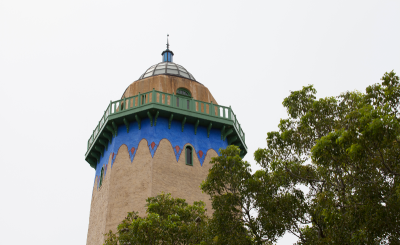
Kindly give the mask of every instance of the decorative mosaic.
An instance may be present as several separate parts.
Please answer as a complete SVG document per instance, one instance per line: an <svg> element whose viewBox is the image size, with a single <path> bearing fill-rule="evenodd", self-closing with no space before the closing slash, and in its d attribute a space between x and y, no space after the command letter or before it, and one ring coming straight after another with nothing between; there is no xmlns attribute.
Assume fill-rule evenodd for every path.
<svg viewBox="0 0 400 245"><path fill-rule="evenodd" d="M201 167L203 163L205 158L205 153L204 155L203 151L199 150L197 153L199 161L200 161L201 165Z"/></svg>
<svg viewBox="0 0 400 245"><path fill-rule="evenodd" d="M174 150L177 162L179 160L180 154L182 150L178 145L174 147Z"/></svg>
<svg viewBox="0 0 400 245"><path fill-rule="evenodd" d="M220 148L227 148L227 140L223 141L221 139L221 132L217 129L211 129L210 133L210 137L207 137L207 128L200 126L197 129L197 135L194 134L194 125L190 124L185 124L184 132L182 132L182 126L180 121L172 121L170 130L168 127L168 119L164 118L158 118L156 126L151 127L149 119L143 118L141 124L141 130L138 129L137 121L130 123L129 127L130 129L128 134L125 125L118 126L118 133L116 137L113 137L111 144L108 145L108 150L104 151L103 157L100 157L100 163L97 164L96 172L96 176L100 176L102 166L107 166L110 155L112 156L111 164L111 168L115 161L116 155L120 147L124 144L127 146L131 162L134 160L140 141L144 139L147 141L148 147L152 157L154 157L156 151L162 139L166 139L171 143L177 162L183 151L185 144L191 144L202 167L208 150L213 149L218 153Z"/></svg>
<svg viewBox="0 0 400 245"><path fill-rule="evenodd" d="M136 153L136 149L137 148L133 147L129 150L130 159L131 161L132 162Z"/></svg>
<svg viewBox="0 0 400 245"><path fill-rule="evenodd" d="M158 146L158 145L154 143L156 142L153 142L149 145L149 149L152 157L153 159L156 150Z"/></svg>

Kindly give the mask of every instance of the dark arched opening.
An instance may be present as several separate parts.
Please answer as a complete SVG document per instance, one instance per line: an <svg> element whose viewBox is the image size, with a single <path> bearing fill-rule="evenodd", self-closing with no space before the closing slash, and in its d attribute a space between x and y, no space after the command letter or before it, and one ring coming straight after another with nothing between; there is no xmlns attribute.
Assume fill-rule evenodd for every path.
<svg viewBox="0 0 400 245"><path fill-rule="evenodd" d="M190 146L186 146L185 151L185 156L186 164L192 166L193 166L193 148Z"/></svg>

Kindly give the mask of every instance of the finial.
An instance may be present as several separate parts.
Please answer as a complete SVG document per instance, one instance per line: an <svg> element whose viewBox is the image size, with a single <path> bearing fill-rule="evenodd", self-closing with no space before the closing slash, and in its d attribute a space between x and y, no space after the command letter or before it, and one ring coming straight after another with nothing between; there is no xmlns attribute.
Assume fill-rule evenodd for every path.
<svg viewBox="0 0 400 245"><path fill-rule="evenodd" d="M173 57L171 57L175 54L170 50L169 49L169 34L167 34L167 45L166 43L167 49L164 51L163 51L161 55L162 55L162 62L173 62Z"/></svg>
<svg viewBox="0 0 400 245"><path fill-rule="evenodd" d="M168 33L167 36L167 49L169 49L169 39L168 41L169 37L168 39L169 35Z"/></svg>

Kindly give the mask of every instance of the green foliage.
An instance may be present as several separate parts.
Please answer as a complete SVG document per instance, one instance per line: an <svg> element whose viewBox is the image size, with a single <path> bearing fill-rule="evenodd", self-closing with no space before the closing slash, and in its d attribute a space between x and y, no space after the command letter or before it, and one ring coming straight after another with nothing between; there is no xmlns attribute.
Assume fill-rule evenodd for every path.
<svg viewBox="0 0 400 245"><path fill-rule="evenodd" d="M213 164L207 179L202 185L203 191L210 194L215 212L213 218L214 232L228 244L245 244L249 242L255 244L273 243L287 231L299 237L298 244L400 244L400 104L400 88L399 79L394 72L384 74L382 84L376 84L368 87L365 94L358 92L347 92L335 97L316 99L316 90L311 86L292 92L283 102L290 118L279 121L279 131L267 133L267 148L257 150L254 154L255 159L262 169L252 174L248 163L239 158L239 149L233 146L221 151L221 155L213 160Z"/></svg>
<svg viewBox="0 0 400 245"><path fill-rule="evenodd" d="M244 225L248 225L248 220L242 218L247 217L251 209L248 205L251 201L244 193L248 192L247 188L248 184L246 182L251 177L250 166L247 162L243 162L239 155L240 151L238 147L230 145L225 149L220 149L220 157L214 157L210 163L213 165L206 180L201 185L202 190L211 196L213 210L214 210L213 218L210 223L215 244L251 244L250 236ZM242 210L246 214L243 216Z"/></svg>
<svg viewBox="0 0 400 245"><path fill-rule="evenodd" d="M298 244L374 244L385 243L400 244L400 112L400 89L399 78L393 71L382 76L382 84L376 84L368 87L365 94L358 92L347 92L335 97L316 99L316 91L312 86L308 86L299 91L292 92L283 102L290 117L280 122L278 132L269 132L267 139L268 149L258 149L254 155L257 162L263 167L263 171L256 172L253 177L260 180L263 184L262 188L255 190L255 203L261 214L267 212L266 223L270 214L278 226L266 228L274 230L283 229L298 236Z"/></svg>
<svg viewBox="0 0 400 245"><path fill-rule="evenodd" d="M158 244L208 244L207 241L212 239L207 237L208 231L208 218L205 213L205 206L204 202L196 202L192 205L188 205L184 199L176 198L172 198L170 194L163 193L155 197L151 197L146 200L147 214L145 218L139 217L137 212L130 212L118 227L116 234L111 231L105 235L105 245L130 244L141 244L145 245Z"/></svg>
<svg viewBox="0 0 400 245"><path fill-rule="evenodd" d="M399 78L393 71L383 75L381 84L377 84L367 87L366 93L356 92L346 92L338 96L316 99L316 90L311 86L292 92L283 102L290 118L280 120L279 131L267 133L267 149L257 149L253 156L262 169L252 174L249 163L240 159L240 149L234 145L220 150L220 156L211 159L212 167L206 180L201 185L202 190L210 195L214 212L210 220L205 214L204 203L199 202L190 207L183 199L176 199L164 194L147 199L147 218L141 218L135 213L129 213L126 219L120 224L116 233L108 232L106 244L272 244L287 231L299 238L297 245L314 244L400 244L400 87Z"/></svg>

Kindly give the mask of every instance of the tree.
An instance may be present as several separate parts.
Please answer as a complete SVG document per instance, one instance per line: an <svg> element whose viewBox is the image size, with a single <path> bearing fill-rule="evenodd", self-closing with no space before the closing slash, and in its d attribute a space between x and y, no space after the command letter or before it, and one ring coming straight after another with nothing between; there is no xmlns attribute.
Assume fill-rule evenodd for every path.
<svg viewBox="0 0 400 245"><path fill-rule="evenodd" d="M250 244L254 237L261 239L260 235L252 217L250 213L253 211L251 194L251 190L249 190L247 181L251 178L250 164L243 161L240 157L240 151L238 147L232 145L224 149L220 149L220 156L212 158L211 164L213 165L206 180L201 185L202 190L211 196L212 206L214 212L210 225L214 239L212 240L217 244ZM249 231L250 227L254 230Z"/></svg>
<svg viewBox="0 0 400 245"><path fill-rule="evenodd" d="M255 159L264 168L253 176L265 185L275 185L276 197L271 199L263 196L260 188L257 192L256 205L261 209L268 209L284 196L288 197L289 208L284 216L280 219L286 230L300 237L298 244L374 244L385 243L400 244L400 230L400 91L399 78L393 71L382 76L382 84L377 84L367 87L366 93L354 92L347 92L335 97L329 97L316 100L316 90L310 85L299 91L292 92L283 102L289 114L289 118L281 121L279 125L279 132L269 132L267 139L268 149L260 149L255 152ZM307 186L307 190L300 186Z"/></svg>
<svg viewBox="0 0 400 245"><path fill-rule="evenodd" d="M239 149L231 145L214 160L208 177L201 188L211 196L214 213L213 221L216 234L224 239L229 239L229 233L245 239L247 235L254 244L261 244L275 241L287 231L299 237L298 244L400 244L400 89L399 78L393 71L383 75L381 84L377 84L367 87L366 92L346 92L338 96L316 99L316 90L311 86L305 86L302 90L292 92L283 102L290 118L280 120L279 131L267 133L267 148L257 150L254 154L255 159L262 169L252 174L248 163L239 158ZM224 223L228 232L224 237ZM235 244L233 240L226 244Z"/></svg>
<svg viewBox="0 0 400 245"><path fill-rule="evenodd" d="M295 192L295 196L290 195L286 192L282 192L280 183L285 177L279 173L277 175L261 170L253 174L251 173L250 164L240 158L240 149L236 146L231 145L224 149L220 149L220 156L215 158L211 161L212 167L207 178L201 185L202 190L211 196L212 204L214 211L213 217L211 221L213 229L214 241L221 241L221 244L272 244L290 228L291 213L296 212L300 213L304 206L297 199L301 193Z"/></svg>
<svg viewBox="0 0 400 245"><path fill-rule="evenodd" d="M130 212L124 220L118 226L118 231L114 233L111 231L105 235L105 245L130 244L156 245L165 244L171 245L176 244L182 245L187 244L205 244L208 240L207 234L208 224L208 218L205 213L205 202L196 202L192 205L188 205L184 199L176 198L172 198L170 194L163 193L155 197L151 197L146 200L147 213L147 217L139 217L137 212Z"/></svg>
<svg viewBox="0 0 400 245"><path fill-rule="evenodd" d="M201 185L202 190L210 195L214 212L213 217L209 220L205 214L204 203L198 202L191 206L182 199L174 199L164 194L147 200L147 218L139 218L136 213L129 213L127 218L119 225L117 234L110 232L107 236L106 244L271 244L287 231L299 237L298 244L400 244L400 87L399 78L393 71L383 75L381 84L377 84L367 87L366 92L346 92L338 96L316 99L316 90L311 86L305 86L302 90L292 92L283 102L289 115L289 119L280 119L279 131L267 133L267 148L257 150L254 154L255 159L262 169L252 173L249 163L240 159L240 149L234 145L220 150L220 155L211 161L213 165L206 180Z"/></svg>

